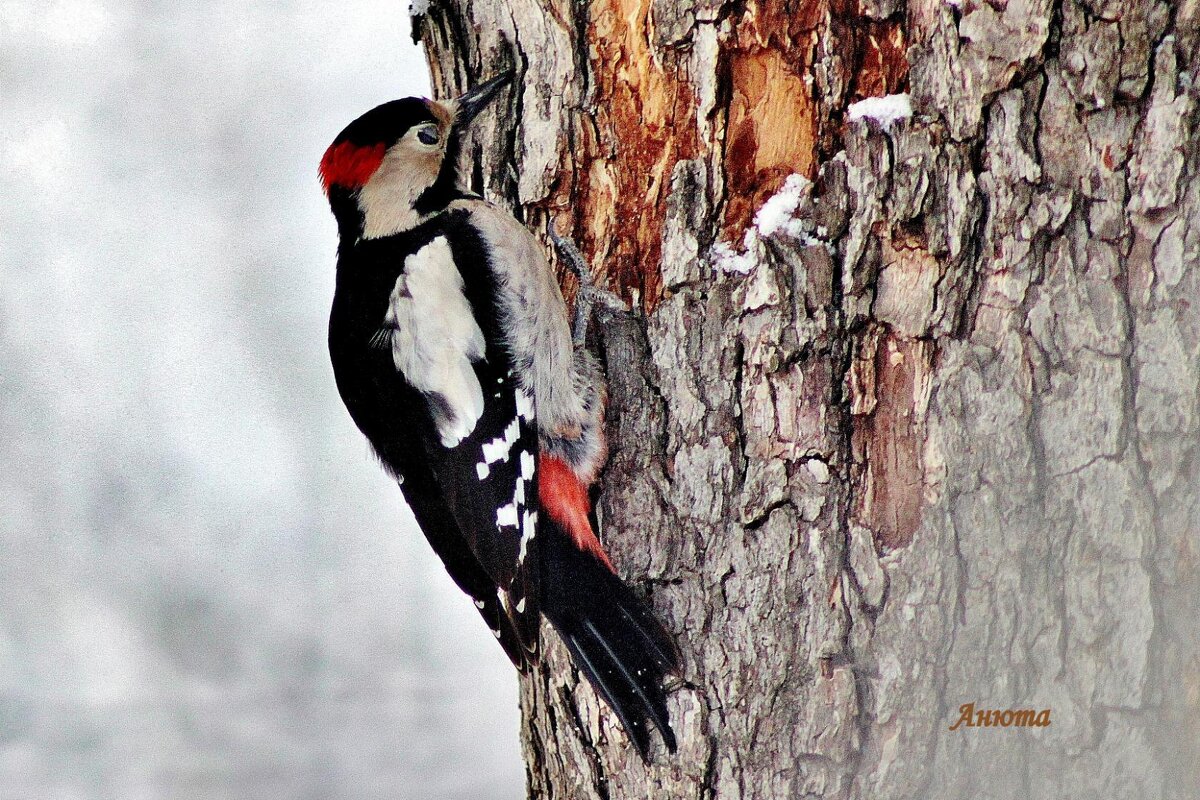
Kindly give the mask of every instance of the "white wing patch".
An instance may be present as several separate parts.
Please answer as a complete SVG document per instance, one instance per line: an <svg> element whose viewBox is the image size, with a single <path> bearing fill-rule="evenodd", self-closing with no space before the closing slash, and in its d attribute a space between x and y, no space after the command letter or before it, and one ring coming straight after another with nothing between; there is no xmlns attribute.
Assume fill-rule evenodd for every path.
<svg viewBox="0 0 1200 800"><path fill-rule="evenodd" d="M508 459L511 449L518 441L520 430L519 421L515 418L510 421L503 434L482 445L483 466L492 463ZM480 470L483 474L481 480L486 476L486 471Z"/></svg>
<svg viewBox="0 0 1200 800"><path fill-rule="evenodd" d="M536 535L537 516L537 512L525 511L522 516L520 547L518 558L519 563L523 563L526 557L529 542L533 540Z"/></svg>
<svg viewBox="0 0 1200 800"><path fill-rule="evenodd" d="M497 510L496 523L498 527L518 527L518 512L516 503L514 502L501 507Z"/></svg>
<svg viewBox="0 0 1200 800"><path fill-rule="evenodd" d="M392 348L394 363L412 386L428 396L442 446L455 447L473 431L484 409L483 393L471 364L484 358L485 340L463 291L463 280L453 260L453 254L445 237L437 237L406 259L405 268L392 293L384 324L394 329Z"/></svg>
<svg viewBox="0 0 1200 800"><path fill-rule="evenodd" d="M533 418L534 409L532 396L525 389L518 389L516 396L516 409L518 416L527 421Z"/></svg>

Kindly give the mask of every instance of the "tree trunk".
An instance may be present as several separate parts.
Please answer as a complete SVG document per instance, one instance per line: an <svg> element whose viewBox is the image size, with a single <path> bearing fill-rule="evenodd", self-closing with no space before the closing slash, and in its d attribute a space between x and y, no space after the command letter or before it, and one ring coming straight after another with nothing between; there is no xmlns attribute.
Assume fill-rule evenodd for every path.
<svg viewBox="0 0 1200 800"><path fill-rule="evenodd" d="M1199 1L1113 0L740 0L437 0L415 20L439 95L451 95L512 64L525 74L515 100L477 138L478 184L541 232L550 218L582 244L600 282L632 301L634 315L602 318L594 336L610 378L610 457L599 500L602 534L622 575L645 588L685 652L685 679L670 701L681 752L645 768L555 640L542 667L523 680L524 744L531 798L570 798L1193 798L1200 789L1195 747L1200 738L1200 174L1196 78ZM893 121L855 100L905 91L915 114ZM1049 726L1005 726L994 710L1049 710ZM976 714L952 731L968 702Z"/></svg>

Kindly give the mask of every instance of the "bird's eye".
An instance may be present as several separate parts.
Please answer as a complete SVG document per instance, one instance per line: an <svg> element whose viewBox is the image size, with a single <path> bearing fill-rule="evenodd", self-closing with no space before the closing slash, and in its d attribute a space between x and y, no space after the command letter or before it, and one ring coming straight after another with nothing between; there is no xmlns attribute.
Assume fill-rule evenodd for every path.
<svg viewBox="0 0 1200 800"><path fill-rule="evenodd" d="M432 126L427 126L418 130L417 137L420 142L426 145L434 145L438 143L439 137L437 129Z"/></svg>

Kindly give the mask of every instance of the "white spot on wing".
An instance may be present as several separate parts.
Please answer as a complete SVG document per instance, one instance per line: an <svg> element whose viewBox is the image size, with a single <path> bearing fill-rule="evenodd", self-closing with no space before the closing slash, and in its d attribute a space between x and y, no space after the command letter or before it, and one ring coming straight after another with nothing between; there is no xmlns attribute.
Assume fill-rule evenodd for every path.
<svg viewBox="0 0 1200 800"><path fill-rule="evenodd" d="M528 452L521 452L520 457L520 475L522 479L528 480L533 479L535 467L535 460L532 454Z"/></svg>
<svg viewBox="0 0 1200 800"><path fill-rule="evenodd" d="M498 527L516 527L518 524L518 517L516 505L511 503L501 507L497 510L496 523Z"/></svg>
<svg viewBox="0 0 1200 800"><path fill-rule="evenodd" d="M485 608L486 604L484 601L474 600L474 603L477 608L481 610Z"/></svg>
<svg viewBox="0 0 1200 800"><path fill-rule="evenodd" d="M523 597L516 603L515 608L518 613L523 613L525 609L526 599Z"/></svg>
<svg viewBox="0 0 1200 800"><path fill-rule="evenodd" d="M485 480L488 476L490 472L489 467L487 462L479 462L476 466L479 481Z"/></svg>
<svg viewBox="0 0 1200 800"><path fill-rule="evenodd" d="M488 463L504 460L519 437L519 421L514 418L507 427L502 436L497 437L482 445L483 460Z"/></svg>
<svg viewBox="0 0 1200 800"><path fill-rule="evenodd" d="M520 549L518 558L520 564L526 559L528 543L534 539L536 535L537 512L525 511L522 517L522 536L520 540Z"/></svg>
<svg viewBox="0 0 1200 800"><path fill-rule="evenodd" d="M502 460L507 450L502 436L482 444L482 452L484 463L491 463Z"/></svg>
<svg viewBox="0 0 1200 800"><path fill-rule="evenodd" d="M471 365L484 357L485 340L463 292L463 281L446 238L438 237L405 259L405 269L391 295L384 323L396 325L392 338L392 352L395 365L413 387L425 393L439 395L445 407L434 406L434 417L441 442L445 447L455 447L473 431L483 411L483 393Z"/></svg>
<svg viewBox="0 0 1200 800"><path fill-rule="evenodd" d="M526 420L532 419L534 411L532 396L523 390L519 390L516 394L516 410L519 417Z"/></svg>

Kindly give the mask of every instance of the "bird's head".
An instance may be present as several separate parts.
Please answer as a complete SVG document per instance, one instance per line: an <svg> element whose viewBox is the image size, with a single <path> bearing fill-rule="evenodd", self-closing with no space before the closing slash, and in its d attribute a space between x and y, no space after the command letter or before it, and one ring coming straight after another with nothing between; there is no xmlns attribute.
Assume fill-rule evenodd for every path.
<svg viewBox="0 0 1200 800"><path fill-rule="evenodd" d="M418 224L423 217L439 209L458 186L458 161L461 138L472 120L513 79L510 71L484 83L456 99L441 102L418 98L407 98L388 102L361 115L342 130L326 151L320 163L320 178L344 240L349 233L356 238L376 238L404 231Z"/></svg>

